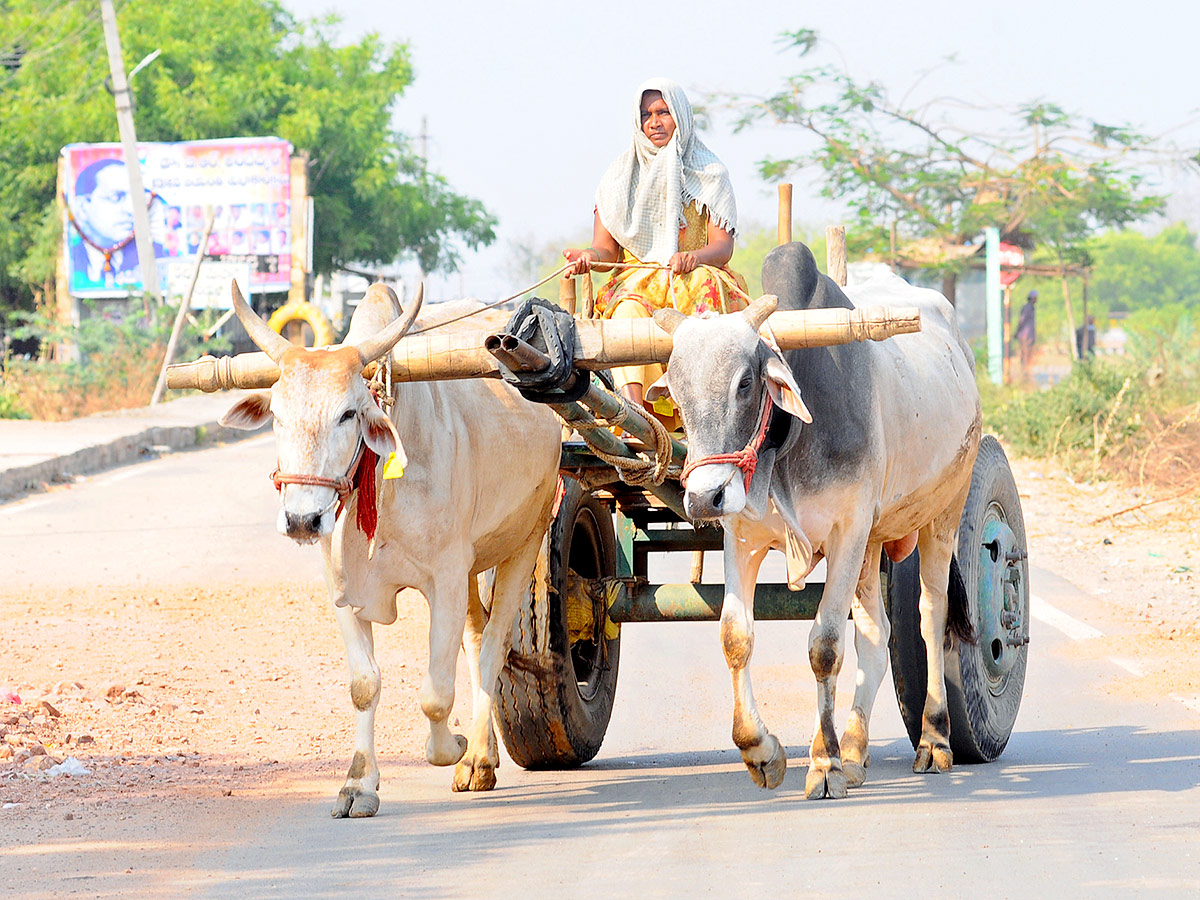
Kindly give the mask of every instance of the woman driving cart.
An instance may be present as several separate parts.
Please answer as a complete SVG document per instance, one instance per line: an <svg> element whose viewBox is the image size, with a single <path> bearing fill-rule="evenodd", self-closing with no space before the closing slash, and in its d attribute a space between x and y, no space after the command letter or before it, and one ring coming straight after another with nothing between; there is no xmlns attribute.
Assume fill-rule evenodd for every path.
<svg viewBox="0 0 1200 900"><path fill-rule="evenodd" d="M689 316L740 311L750 302L743 279L726 266L732 255L737 209L726 166L695 135L693 110L681 86L666 78L651 78L638 88L632 146L610 165L597 189L592 246L563 250L564 257L575 264L566 274L581 274L619 264L596 299L596 313L605 318L646 318L656 309L670 306ZM645 405L645 390L664 374L660 364L614 368L615 383L628 400ZM654 410L669 428L678 425L670 400L657 402Z"/></svg>

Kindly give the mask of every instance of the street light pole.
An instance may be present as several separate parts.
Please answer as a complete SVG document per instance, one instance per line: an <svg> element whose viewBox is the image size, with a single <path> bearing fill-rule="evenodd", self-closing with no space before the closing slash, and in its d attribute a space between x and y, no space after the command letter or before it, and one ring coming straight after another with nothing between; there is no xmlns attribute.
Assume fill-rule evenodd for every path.
<svg viewBox="0 0 1200 900"><path fill-rule="evenodd" d="M99 0L116 106L117 117L126 168L130 184L130 197L133 211L135 244L137 248L144 290L152 296L160 306L163 302L158 276L148 212L137 149L137 143L130 92L122 57L116 18L112 0Z"/></svg>

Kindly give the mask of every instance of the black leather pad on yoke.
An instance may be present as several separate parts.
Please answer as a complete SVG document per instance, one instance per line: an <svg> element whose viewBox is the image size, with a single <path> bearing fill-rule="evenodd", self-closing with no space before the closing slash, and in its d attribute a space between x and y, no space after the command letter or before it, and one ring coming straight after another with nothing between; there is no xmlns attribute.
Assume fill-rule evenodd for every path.
<svg viewBox="0 0 1200 900"><path fill-rule="evenodd" d="M500 372L504 380L513 385L527 400L545 403L564 403L576 401L586 393L589 383L588 373L573 368L577 339L574 318L570 313L545 299L534 297L523 302L509 320L504 333L519 338L550 357L550 365L544 370L536 372L514 372L498 360Z"/></svg>

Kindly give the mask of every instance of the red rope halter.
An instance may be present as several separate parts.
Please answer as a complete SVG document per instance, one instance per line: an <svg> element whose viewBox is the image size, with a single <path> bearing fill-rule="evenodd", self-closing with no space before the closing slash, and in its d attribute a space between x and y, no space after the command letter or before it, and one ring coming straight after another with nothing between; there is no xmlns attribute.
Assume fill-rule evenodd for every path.
<svg viewBox="0 0 1200 900"><path fill-rule="evenodd" d="M335 478L305 474L284 474L277 468L270 477L277 490L281 491L285 484L297 484L331 488L337 492L338 502L335 520L342 515L348 496L357 489L359 494L356 510L356 525L370 540L374 537L378 521L376 475L378 455L368 447L360 436L358 448L346 476Z"/></svg>
<svg viewBox="0 0 1200 900"><path fill-rule="evenodd" d="M692 459L689 452L680 476L680 485L685 488L688 475L697 468L704 465L730 463L744 473L744 490L748 492L757 465L758 455L766 436L770 422L770 415L774 404L768 390L764 395L764 400L758 429L756 434L740 452L713 454Z"/></svg>

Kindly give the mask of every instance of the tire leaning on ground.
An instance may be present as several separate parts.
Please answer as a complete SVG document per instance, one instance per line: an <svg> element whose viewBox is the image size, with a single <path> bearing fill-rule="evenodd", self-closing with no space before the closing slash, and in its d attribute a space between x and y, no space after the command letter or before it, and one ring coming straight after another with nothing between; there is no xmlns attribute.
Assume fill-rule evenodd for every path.
<svg viewBox="0 0 1200 900"><path fill-rule="evenodd" d="M973 646L954 639L946 655L946 686L951 726L949 739L956 763L989 762L1001 755L1012 732L1021 700L1026 667L1029 616L1028 566L1025 560L1026 538L1018 493L1004 451L994 436L984 435L972 474L971 486L960 523L957 552L952 560L948 591L965 597L969 618L979 638ZM884 599L892 627L889 647L893 679L901 715L914 748L919 744L927 676L924 644L919 628L920 565L916 551L899 565L883 560ZM1013 553L1021 558L1008 561L1004 554Z"/></svg>
<svg viewBox="0 0 1200 900"><path fill-rule="evenodd" d="M499 680L496 705L501 734L510 757L524 768L573 768L593 758L601 746L614 703L619 655L619 637L609 624L606 634L606 612L602 598L588 599L577 579L594 579L616 575L616 542L610 510L584 490L575 479L564 478L564 493L549 535L548 590L529 594L514 631L513 646Z"/></svg>
<svg viewBox="0 0 1200 900"><path fill-rule="evenodd" d="M337 341L330 321L317 306L304 301L286 303L272 314L268 321L268 326L299 346L317 347L331 345ZM304 326L308 326L308 331L311 336L310 344Z"/></svg>

